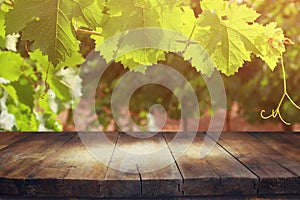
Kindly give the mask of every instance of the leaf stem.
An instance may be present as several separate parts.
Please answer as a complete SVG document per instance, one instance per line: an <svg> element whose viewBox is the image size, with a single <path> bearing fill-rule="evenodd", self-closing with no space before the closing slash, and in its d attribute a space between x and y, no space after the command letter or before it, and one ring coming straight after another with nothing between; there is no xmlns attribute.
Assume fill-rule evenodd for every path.
<svg viewBox="0 0 300 200"><path fill-rule="evenodd" d="M102 36L102 34L98 32L94 31L87 30L78 28L74 31L77 33L82 33L92 35Z"/></svg>
<svg viewBox="0 0 300 200"><path fill-rule="evenodd" d="M49 61L46 73L46 77L44 82L45 86L45 90L41 97L43 99L44 99L50 88L48 83L49 69L51 65L50 66L50 62Z"/></svg>
<svg viewBox="0 0 300 200"><path fill-rule="evenodd" d="M34 89L36 87L32 79L27 75L26 76L25 69L25 59L23 58L21 69L24 75L24 77L28 78L27 79L33 87Z"/></svg>
<svg viewBox="0 0 300 200"><path fill-rule="evenodd" d="M26 39L24 42L24 45L27 55L30 56L29 51L28 45Z"/></svg>

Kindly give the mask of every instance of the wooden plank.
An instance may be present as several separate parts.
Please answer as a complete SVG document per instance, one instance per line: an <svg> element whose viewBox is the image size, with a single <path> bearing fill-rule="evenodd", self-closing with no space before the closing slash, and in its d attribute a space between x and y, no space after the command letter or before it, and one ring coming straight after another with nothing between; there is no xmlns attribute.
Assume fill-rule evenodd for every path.
<svg viewBox="0 0 300 200"><path fill-rule="evenodd" d="M103 187L103 191L105 192L104 196L107 197L134 197L132 198L140 197L141 193L141 186L140 179L139 175L135 169L132 170L132 172L133 173L120 170L119 170L124 163L121 162L125 159L121 156L124 155L120 153L120 148L125 148L123 147L127 145L122 142L123 138L123 135L121 138L122 133L120 133L118 138L115 149L106 174L105 181L108 183Z"/></svg>
<svg viewBox="0 0 300 200"><path fill-rule="evenodd" d="M31 172L42 164L44 160L48 158L52 154L58 150L73 134L67 134L59 133L61 134L47 133L41 133L37 134L31 134L23 139L13 144L8 146L0 151L0 194L13 195L23 195L25 191L25 184L24 180L29 176Z"/></svg>
<svg viewBox="0 0 300 200"><path fill-rule="evenodd" d="M131 137L131 136L124 134L120 134L112 160L107 175L106 180L118 180L121 182L109 193L121 196L140 197L140 196L147 197L172 196L182 195L180 191L178 191L178 185L182 184L182 178L175 164L171 154L161 133L160 133L152 137L148 138Z"/></svg>
<svg viewBox="0 0 300 200"><path fill-rule="evenodd" d="M0 133L0 149L2 149L20 140L21 140L29 135L29 133Z"/></svg>
<svg viewBox="0 0 300 200"><path fill-rule="evenodd" d="M164 135L166 138L172 153L177 160L177 163L184 178L184 183L181 189L184 193L184 195L192 196L213 195L225 195L229 194L233 195L236 194L240 195L251 194L256 194L257 191L254 188L255 183L258 181L257 177L237 161L218 145L216 145L207 157L200 159L200 150L205 147L203 143L205 135L203 133L199 133L195 136L195 133L186 133L179 135L175 138L175 134L169 133ZM208 139L207 142L213 142L212 140ZM187 150L185 146L189 146ZM189 145L192 140L191 146ZM195 137L195 139L191 139Z"/></svg>
<svg viewBox="0 0 300 200"><path fill-rule="evenodd" d="M165 139L161 133L156 134L156 135L149 138L141 139L135 139L136 143L134 148L138 152L143 154L139 157L138 167L139 173L141 174L142 184L142 197L153 197L176 196L180 196L183 194L180 190L181 185L183 184L183 180L180 172L176 165L175 161L170 151ZM151 135L151 133L143 133L145 134Z"/></svg>
<svg viewBox="0 0 300 200"><path fill-rule="evenodd" d="M289 159L280 153L276 151L269 146L265 143L258 139L247 133L223 133L219 142L223 147L233 155L242 163L253 172L260 178L260 182L256 187L260 194L269 194L300 193L300 181L298 176L282 165L294 166L299 165L294 161Z"/></svg>
<svg viewBox="0 0 300 200"><path fill-rule="evenodd" d="M105 141L99 133L84 133L84 144L79 136L77 134L62 147L58 152L54 154L42 165L31 174L29 179L26 182L27 195L31 197L100 197L104 196L102 187L103 188L105 184L104 180L108 165L109 160L98 160L93 154L96 152L101 154L105 153L110 159L114 149L108 147L107 143L103 144ZM115 144L118 135L116 132L102 136L108 138ZM85 145L91 148L100 148L95 150L95 152L89 152Z"/></svg>
<svg viewBox="0 0 300 200"><path fill-rule="evenodd" d="M300 155L299 157L300 151L300 134L292 133L252 133L250 134L258 138L271 147L281 154L293 161L294 162L281 162L280 164L288 169L297 175L300 176Z"/></svg>

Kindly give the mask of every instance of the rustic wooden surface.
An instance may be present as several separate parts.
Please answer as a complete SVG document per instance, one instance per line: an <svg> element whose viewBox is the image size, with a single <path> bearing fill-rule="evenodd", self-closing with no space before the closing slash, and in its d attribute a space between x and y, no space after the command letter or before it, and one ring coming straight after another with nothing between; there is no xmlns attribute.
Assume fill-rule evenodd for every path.
<svg viewBox="0 0 300 200"><path fill-rule="evenodd" d="M300 182L299 175L296 174L294 169L299 168L299 164L296 160L286 157L285 153L274 149L267 143L259 139L260 135L264 134L268 135L268 133L244 134L246 133L233 133L229 134L222 134L219 143L221 146L229 152L247 168L254 174L259 177L259 183L255 187L260 193L265 194L273 194L290 193L299 192L300 186ZM296 151L300 152L300 144L298 144L298 149L290 149L290 151ZM277 142L280 147L280 141L279 139ZM269 134L269 137L273 137L273 134ZM294 135L290 135L291 138Z"/></svg>
<svg viewBox="0 0 300 200"><path fill-rule="evenodd" d="M213 194L217 195L236 194L256 194L257 192L254 187L258 180L258 178L217 144L209 155L203 159L199 159L202 142L204 139L204 134L199 133L190 147L177 161L179 168L183 175L184 181L182 189L185 195L209 195ZM183 151L177 147L187 142L186 136L182 136L180 139L176 139L174 143L170 145L171 152L175 155ZM164 134L169 143L171 137L172 139L172 134Z"/></svg>
<svg viewBox="0 0 300 200"><path fill-rule="evenodd" d="M86 133L86 140L82 141L79 134L75 133L0 133L0 200L14 195L16 199L25 197L36 198L44 197L55 198L123 197L131 198L172 197L184 198L191 197L213 198L217 196L232 197L261 197L268 196L272 199L277 196L283 199L300 199L300 133L223 133L208 156L200 160L200 153L206 133L159 133L152 137L150 133L139 133L145 138L138 138L121 133L106 133L105 137L109 139L110 145L96 133ZM87 150L86 146L92 147L96 144L100 144L101 149L94 149L101 158L101 162ZM207 141L214 142L211 136ZM165 162L163 169L159 166Z"/></svg>

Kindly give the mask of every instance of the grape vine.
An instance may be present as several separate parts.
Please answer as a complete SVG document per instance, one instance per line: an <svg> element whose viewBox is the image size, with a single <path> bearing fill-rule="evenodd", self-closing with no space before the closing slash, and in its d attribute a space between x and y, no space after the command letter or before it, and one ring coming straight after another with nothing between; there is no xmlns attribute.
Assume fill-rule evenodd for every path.
<svg viewBox="0 0 300 200"><path fill-rule="evenodd" d="M153 27L164 29L172 29L188 37L187 42L179 38L174 38L178 45L178 52L173 52L157 49L140 49L118 57L115 61L121 63L126 68L144 73L146 69L137 66L144 65L151 66L160 62L166 62L170 53L179 53L183 58L183 62L188 60L197 71L209 76L217 69L228 77L234 74L254 55L266 63L270 69L274 70L279 59L281 59L284 87L283 95L276 109L273 109L271 115L265 116L265 110L261 110L261 118L266 119L279 117L284 124L291 124L282 117L280 109L286 97L296 108L300 109L287 92L287 84L285 68L282 57L283 53L286 52L285 43L292 43L285 36L282 29L277 27L276 21L264 24L257 21L260 15L252 8L243 3L224 0L146 0L133 1L129 0L36 0L0 0L0 100L3 112L1 111L2 119L10 117L10 113L16 117L8 123L0 119L0 129L11 130L62 130L62 125L55 119L62 110L76 105L72 98L75 94L78 99L81 95L81 86L77 85L78 90L74 91L74 80L78 79L77 74L88 52L84 52L85 36L94 43L95 48L108 62L121 43L117 41L106 48L100 48L104 41L115 35L134 29ZM208 52L215 64L215 68L205 64L200 58L194 44L200 45ZM145 35L145 41L149 38ZM161 42L158 37L157 42Z"/></svg>

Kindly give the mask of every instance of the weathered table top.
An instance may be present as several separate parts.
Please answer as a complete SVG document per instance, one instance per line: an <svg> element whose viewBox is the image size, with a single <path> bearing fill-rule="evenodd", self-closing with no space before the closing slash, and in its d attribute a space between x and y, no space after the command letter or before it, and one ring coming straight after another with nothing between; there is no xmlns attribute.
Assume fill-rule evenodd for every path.
<svg viewBox="0 0 300 200"><path fill-rule="evenodd" d="M175 133L160 133L151 138L139 139L129 136L123 133L107 133L107 136L113 145L102 146L101 152L105 154L108 159L99 161L86 149L77 133L0 133L0 198L6 196L41 197L158 197L221 196L239 196L290 195L300 197L300 134L296 133L223 133L214 148L208 156L202 159L198 157L205 137L205 133L198 133L191 145L179 158L174 161L183 151L182 146L188 141L184 138L188 133L177 133L181 135L174 141ZM145 156L143 162L132 165L125 163L125 167L131 165L131 172L116 170L124 166L124 151L140 154L147 152L154 152L156 149L166 149L155 158ZM162 158L172 160L168 165L152 172L151 167L158 166ZM92 138L96 133L84 133Z"/></svg>

